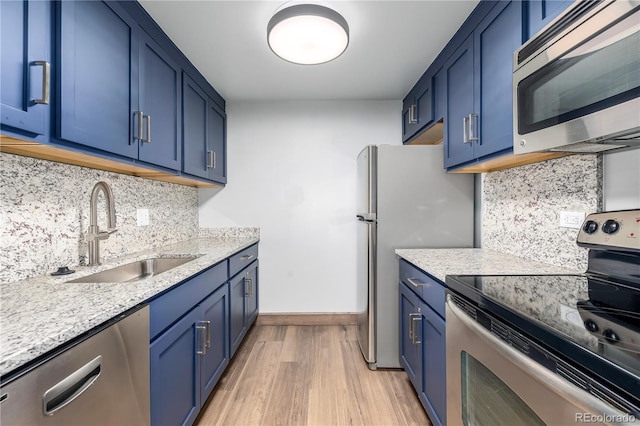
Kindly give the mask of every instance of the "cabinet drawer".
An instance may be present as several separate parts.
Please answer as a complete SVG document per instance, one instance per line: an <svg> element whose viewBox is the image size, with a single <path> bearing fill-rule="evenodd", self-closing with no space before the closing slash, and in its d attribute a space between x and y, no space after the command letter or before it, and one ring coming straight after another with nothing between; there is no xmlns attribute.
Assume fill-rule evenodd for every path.
<svg viewBox="0 0 640 426"><path fill-rule="evenodd" d="M251 246L232 256L229 260L229 277L232 277L246 267L251 263L258 258L258 245L256 244Z"/></svg>
<svg viewBox="0 0 640 426"><path fill-rule="evenodd" d="M189 279L172 290L156 299L150 302L150 338L151 340L168 327L215 290L226 282L227 278L227 269L225 260L198 275Z"/></svg>
<svg viewBox="0 0 640 426"><path fill-rule="evenodd" d="M445 317L445 288L444 284L430 276L428 274L402 259L400 261L400 279L428 304L436 312L443 318Z"/></svg>

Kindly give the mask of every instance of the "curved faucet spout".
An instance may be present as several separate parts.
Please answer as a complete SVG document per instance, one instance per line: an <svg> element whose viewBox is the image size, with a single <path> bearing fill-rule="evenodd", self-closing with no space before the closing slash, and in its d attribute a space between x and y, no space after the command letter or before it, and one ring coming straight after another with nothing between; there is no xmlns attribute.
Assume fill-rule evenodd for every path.
<svg viewBox="0 0 640 426"><path fill-rule="evenodd" d="M99 192L103 192L106 202L108 214L108 228L112 229L116 227L116 221L114 199L111 189L107 183L103 181L99 181L94 187L91 194L90 205L90 225L97 225L97 204Z"/></svg>
<svg viewBox="0 0 640 426"><path fill-rule="evenodd" d="M91 194L90 203L90 222L87 236L88 248L88 265L100 265L99 240L108 239L110 234L117 231L116 227L115 202L111 189L106 182L100 181L94 187ZM108 227L107 231L100 231L97 222L97 210L98 196L101 191L104 195L106 203L107 213Z"/></svg>

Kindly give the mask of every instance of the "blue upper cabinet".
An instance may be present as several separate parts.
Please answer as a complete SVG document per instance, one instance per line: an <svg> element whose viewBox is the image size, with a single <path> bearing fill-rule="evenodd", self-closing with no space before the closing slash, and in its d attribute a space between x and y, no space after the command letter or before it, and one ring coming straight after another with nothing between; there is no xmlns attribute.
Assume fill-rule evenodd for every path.
<svg viewBox="0 0 640 426"><path fill-rule="evenodd" d="M513 148L512 125L512 71L513 53L522 43L522 4L519 0L508 2L497 2L474 28L472 34L462 42L445 64L447 113L445 119L445 167L449 169L481 162L497 156L512 153Z"/></svg>
<svg viewBox="0 0 640 426"><path fill-rule="evenodd" d="M59 84L57 136L61 139L129 158L138 158L138 147L133 138L133 113L138 107L138 24L116 4L99 1L63 1L58 3L59 11L59 43L58 74Z"/></svg>
<svg viewBox="0 0 640 426"><path fill-rule="evenodd" d="M403 101L403 143L410 141L416 134L434 121L434 93L433 76L429 74L425 74Z"/></svg>
<svg viewBox="0 0 640 426"><path fill-rule="evenodd" d="M444 67L445 79L446 107L444 137L447 142L445 146L445 168L464 162L472 160L474 155L473 148L471 141L472 135L469 135L469 119L474 118L472 114L474 106L474 62L473 39L470 35L448 60Z"/></svg>
<svg viewBox="0 0 640 426"><path fill-rule="evenodd" d="M47 118L51 87L50 76L50 11L51 3L47 1L15 0L17 1L0 1L0 121L3 130L23 132L30 137L47 134Z"/></svg>
<svg viewBox="0 0 640 426"><path fill-rule="evenodd" d="M474 110L479 113L478 128L473 130L479 136L473 151L478 158L513 151L513 105L512 94L513 54L522 45L522 2L518 1L498 3L474 31L474 81Z"/></svg>
<svg viewBox="0 0 640 426"><path fill-rule="evenodd" d="M139 149L138 158L142 161L175 170L180 170L181 166L182 147L181 142L181 70L178 64L144 31L140 31L139 66L139 110L135 115L134 129L138 132L134 137L138 142Z"/></svg>
<svg viewBox="0 0 640 426"><path fill-rule="evenodd" d="M173 170L181 170L181 69L177 62L156 43L119 4L111 2L91 1L60 1L60 60L58 77L60 81L58 136L61 140Z"/></svg>
<svg viewBox="0 0 640 426"><path fill-rule="evenodd" d="M574 1L558 0L528 0L527 23L528 28L527 35L527 39L530 38L565 10Z"/></svg>
<svg viewBox="0 0 640 426"><path fill-rule="evenodd" d="M208 109L208 116L207 118L209 135L208 133L209 149L211 152L209 179L221 183L226 183L226 117L224 111L216 104L211 100L209 100Z"/></svg>
<svg viewBox="0 0 640 426"><path fill-rule="evenodd" d="M183 72L183 168L183 172L191 175L221 183L226 183L226 117L224 111L208 96L204 90Z"/></svg>

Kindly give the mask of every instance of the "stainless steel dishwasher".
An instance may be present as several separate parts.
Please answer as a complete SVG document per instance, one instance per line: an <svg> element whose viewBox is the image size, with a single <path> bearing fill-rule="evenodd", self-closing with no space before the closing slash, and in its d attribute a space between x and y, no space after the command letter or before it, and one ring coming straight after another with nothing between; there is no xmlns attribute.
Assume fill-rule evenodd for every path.
<svg viewBox="0 0 640 426"><path fill-rule="evenodd" d="M0 385L0 424L5 425L145 425L150 424L149 307L144 307L132 309L84 336L39 360L15 377L11 377Z"/></svg>

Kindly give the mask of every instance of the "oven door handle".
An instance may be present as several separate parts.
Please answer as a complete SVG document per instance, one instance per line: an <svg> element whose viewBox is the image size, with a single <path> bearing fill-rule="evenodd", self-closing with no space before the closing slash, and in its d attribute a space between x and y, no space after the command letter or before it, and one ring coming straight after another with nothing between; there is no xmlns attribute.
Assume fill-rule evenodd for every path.
<svg viewBox="0 0 640 426"><path fill-rule="evenodd" d="M588 411L611 418L623 418L627 414L613 407L567 381L521 353L492 334L470 317L460 308L455 303L449 293L446 302L447 308L456 318L446 318L447 323L457 320L462 323L502 356L518 367L533 380L543 383L545 387L551 390L569 402Z"/></svg>

